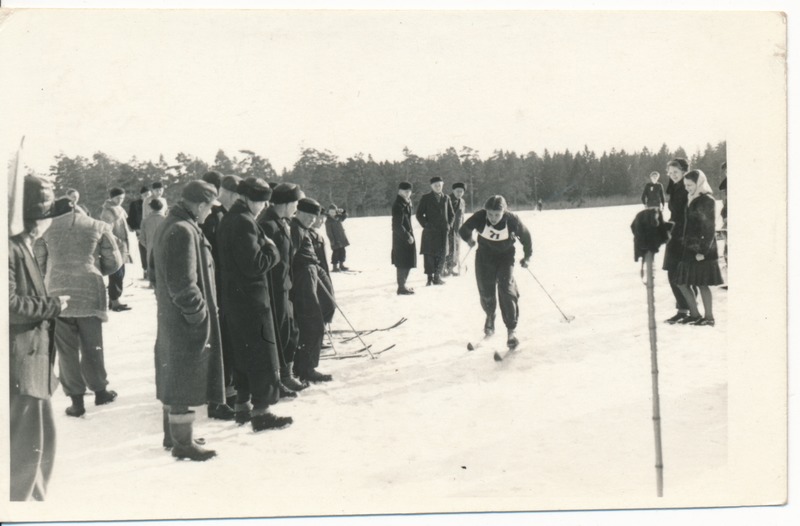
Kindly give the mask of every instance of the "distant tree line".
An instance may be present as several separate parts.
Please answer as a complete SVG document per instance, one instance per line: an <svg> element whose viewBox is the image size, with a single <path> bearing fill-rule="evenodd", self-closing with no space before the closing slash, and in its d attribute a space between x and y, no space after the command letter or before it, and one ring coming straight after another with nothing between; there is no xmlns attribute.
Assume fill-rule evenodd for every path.
<svg viewBox="0 0 800 526"><path fill-rule="evenodd" d="M179 153L171 164L161 156L157 162L134 159L122 163L99 151L90 158L58 155L48 174L60 195L68 188L76 188L81 194L81 203L97 216L110 188L116 186L124 188L130 199L136 199L141 187L159 181L165 184L168 202L176 201L184 182L201 177L208 170L245 177L254 176L270 181L289 181L299 184L307 194L326 205L334 203L356 216L389 214L399 181L411 181L416 195L429 191L429 178L437 174L445 180L445 189L458 180L467 184L466 202L471 211L479 208L489 195L503 194L513 209L532 208L540 198L546 206L591 206L600 202L637 203L650 172L657 171L662 175L661 183L666 187L665 165L673 157L685 157L692 167L704 170L714 190L721 180L720 165L726 158L726 144L723 140L689 156L681 147L671 151L665 143L656 153L646 148L632 153L614 149L597 154L586 146L580 151L519 153L498 149L484 159L472 147L450 148L433 156L421 157L404 148L402 161L375 161L371 155L358 154L342 160L327 150L304 148L291 170L277 174L268 159L249 150L241 150L232 158L220 149L211 164L189 154Z"/></svg>

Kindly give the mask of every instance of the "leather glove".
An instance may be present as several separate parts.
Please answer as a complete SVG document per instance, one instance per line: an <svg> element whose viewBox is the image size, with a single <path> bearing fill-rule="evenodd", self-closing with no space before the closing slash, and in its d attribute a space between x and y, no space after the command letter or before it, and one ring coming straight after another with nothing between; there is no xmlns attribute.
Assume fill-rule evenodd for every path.
<svg viewBox="0 0 800 526"><path fill-rule="evenodd" d="M470 239L467 243L470 248L472 248L476 245L476 241L474 239Z"/></svg>
<svg viewBox="0 0 800 526"><path fill-rule="evenodd" d="M522 258L520 261L520 263L521 267L526 268L528 268L530 261L530 259L528 258Z"/></svg>

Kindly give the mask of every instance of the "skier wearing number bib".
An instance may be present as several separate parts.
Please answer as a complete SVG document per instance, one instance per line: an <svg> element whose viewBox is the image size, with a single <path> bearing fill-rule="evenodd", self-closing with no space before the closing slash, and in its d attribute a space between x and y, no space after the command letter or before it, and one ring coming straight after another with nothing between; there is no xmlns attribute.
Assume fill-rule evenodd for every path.
<svg viewBox="0 0 800 526"><path fill-rule="evenodd" d="M498 297L503 321L508 331L507 346L512 347L519 345L515 332L519 316L518 300L519 294L513 275L513 269L515 258L514 240L519 240L523 247L524 256L520 263L524 268L528 266L532 253L532 241L530 233L516 214L507 211L507 203L503 196L495 195L487 200L483 209L473 214L459 229L459 234L470 247L476 246L472 234L473 230L477 231L477 249L475 259L476 276L481 305L486 315L484 330L486 336L493 335L495 328L494 324Z"/></svg>

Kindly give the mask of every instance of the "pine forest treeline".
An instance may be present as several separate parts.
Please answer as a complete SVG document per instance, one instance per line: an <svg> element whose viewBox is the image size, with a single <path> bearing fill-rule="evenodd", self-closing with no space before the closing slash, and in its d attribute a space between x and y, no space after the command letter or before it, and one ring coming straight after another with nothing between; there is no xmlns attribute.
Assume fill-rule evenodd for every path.
<svg viewBox="0 0 800 526"><path fill-rule="evenodd" d="M180 152L170 164L161 156L157 161L132 159L122 163L100 151L91 157L58 155L48 174L39 174L52 179L60 196L66 188L74 188L81 192L81 203L97 217L110 187L124 187L129 200L138 197L139 187L158 181L165 183L168 202L176 202L184 182L198 178L211 169L244 177L255 176L271 181L288 181L300 184L308 196L316 198L324 205L335 203L354 216L389 215L399 181L412 181L416 197L429 190L428 180L435 175L442 176L447 191L453 182L463 181L468 189L465 198L471 212L480 207L487 197L494 194L504 194L513 210L532 208L540 198L546 208L591 206L638 202L649 172L658 171L665 189L668 182L665 171L666 162L675 157L686 157L692 167L705 171L712 188L716 189L721 179L720 165L726 158L726 144L723 140L689 156L681 147L671 151L665 143L656 153L645 148L632 153L614 149L597 154L586 146L580 151L518 153L498 149L486 158L470 147L452 148L433 156L420 157L406 148L401 161L376 161L369 155L359 154L342 160L327 150L304 148L291 170L277 174L268 159L249 150L241 150L231 158L221 149L211 164L191 155Z"/></svg>

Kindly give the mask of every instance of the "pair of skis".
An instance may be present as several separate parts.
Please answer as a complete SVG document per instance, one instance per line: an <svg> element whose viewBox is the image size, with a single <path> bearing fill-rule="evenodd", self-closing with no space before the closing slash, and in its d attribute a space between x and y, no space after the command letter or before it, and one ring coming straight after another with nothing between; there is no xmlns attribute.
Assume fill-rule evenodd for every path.
<svg viewBox="0 0 800 526"><path fill-rule="evenodd" d="M406 322L408 318L402 317L395 323L386 327L355 331L351 330L333 330L329 331L329 337L333 343L333 334L345 334L355 332L354 335L341 340L342 344L365 335L392 330ZM397 344L393 344L383 349L376 351L372 351L372 343L355 351L343 354L337 353L332 344L333 353L322 356L319 359L345 359L363 357L365 352L369 352L373 357L381 354L394 348Z"/></svg>
<svg viewBox="0 0 800 526"><path fill-rule="evenodd" d="M511 344L507 343L507 350L502 354L496 349L493 356L494 361L499 362L503 361L507 357L519 347L519 342ZM476 350L485 345L488 340L490 340L493 334L488 335L484 335L484 337L475 343L468 342L467 347L468 351L472 351Z"/></svg>

